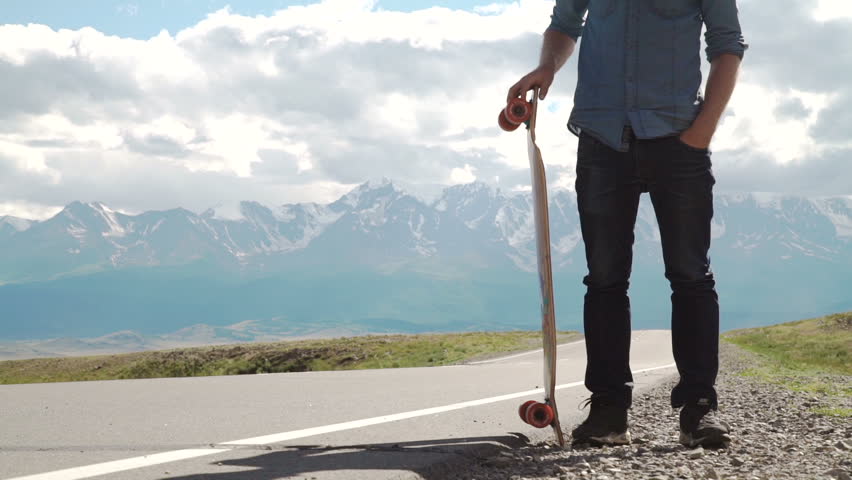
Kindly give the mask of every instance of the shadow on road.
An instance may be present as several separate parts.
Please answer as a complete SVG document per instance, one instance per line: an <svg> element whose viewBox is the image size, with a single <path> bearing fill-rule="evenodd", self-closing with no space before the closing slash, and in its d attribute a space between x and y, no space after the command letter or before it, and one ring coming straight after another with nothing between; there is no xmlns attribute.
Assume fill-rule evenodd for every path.
<svg viewBox="0 0 852 480"><path fill-rule="evenodd" d="M458 438L386 444L339 446L264 446L238 447L228 454L246 456L211 463L211 468L229 471L202 473L177 477L173 476L161 477L170 480L265 480L290 477L307 478L326 478L330 473L339 472L333 478L375 478L382 471L387 471L387 476L395 478L408 472L419 475L425 480L436 480L445 478L448 471L459 468L465 464L493 455L502 450L513 449L529 444L529 439L519 432L503 436ZM262 454L252 455L262 450Z"/></svg>

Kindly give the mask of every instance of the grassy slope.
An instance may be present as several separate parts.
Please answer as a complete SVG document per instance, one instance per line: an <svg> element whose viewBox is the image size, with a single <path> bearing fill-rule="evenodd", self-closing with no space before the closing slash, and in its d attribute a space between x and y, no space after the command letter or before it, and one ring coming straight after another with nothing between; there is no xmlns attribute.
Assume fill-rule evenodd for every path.
<svg viewBox="0 0 852 480"><path fill-rule="evenodd" d="M0 362L0 384L173 377L356 369L429 366L445 365L492 356L537 348L541 346L541 332L494 332L453 334L368 336L336 339L267 343L242 344L114 355L23 360ZM577 332L561 332L557 340L561 343L581 338Z"/></svg>
<svg viewBox="0 0 852 480"><path fill-rule="evenodd" d="M759 354L763 361L744 373L770 382L782 384L795 390L819 393L835 396L852 397L852 382L849 378L852 374L852 312L758 328L731 331L723 335L724 340ZM852 416L852 410L846 408L828 409L821 413L847 417Z"/></svg>

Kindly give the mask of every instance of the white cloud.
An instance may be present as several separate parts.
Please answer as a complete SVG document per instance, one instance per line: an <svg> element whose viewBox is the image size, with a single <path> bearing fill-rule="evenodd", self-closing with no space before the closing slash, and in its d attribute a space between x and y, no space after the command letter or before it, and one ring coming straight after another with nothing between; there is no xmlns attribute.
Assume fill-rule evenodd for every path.
<svg viewBox="0 0 852 480"><path fill-rule="evenodd" d="M746 82L738 85L728 111L714 137L714 151L720 154L725 151L744 149L773 158L780 164L784 164L816 155L821 155L827 145L817 143L809 133L810 128L815 125L820 113L829 103L830 95L805 92L792 89L781 91ZM791 117L784 117L776 114L777 106L788 99L797 99L808 109L807 115ZM852 138L849 142L841 146L852 147Z"/></svg>
<svg viewBox="0 0 852 480"><path fill-rule="evenodd" d="M22 172L34 174L44 178L50 183L54 184L60 181L61 177L61 173L54 169L47 166L43 153L40 149L30 147L16 143L0 140L0 168L5 167L5 169L11 168Z"/></svg>
<svg viewBox="0 0 852 480"><path fill-rule="evenodd" d="M4 216L9 215L22 218L33 219L40 219L50 217L58 213L62 210L62 206L48 206L21 201L5 201L0 203L0 216Z"/></svg>
<svg viewBox="0 0 852 480"><path fill-rule="evenodd" d="M270 205L301 201L328 202L365 179L387 177L414 190L480 179L512 192L529 189L528 162L524 132L504 133L496 126L507 88L537 63L541 34L549 23L553 0L529 0L484 4L471 12L434 8L408 13L381 10L370 0L327 0L319 4L289 7L270 16L244 17L223 9L181 32L140 40L105 35L91 28L54 31L42 25L0 25L0 73L5 87L0 96L0 202L11 214L42 214L73 200L98 201L131 211L180 206L199 211L211 206L253 199ZM772 0L753 0L740 6L745 38L751 43L737 90L712 146L719 178L735 178L731 185L766 188L765 178L777 178L779 190L813 192L821 187L796 171L827 179L824 194L852 193L832 178L843 178L843 172L815 172L806 169L836 167L852 144L843 131L852 97L852 88L838 72L852 73L852 59L847 51L849 2L823 0L814 12L791 0L778 0L774 9L762 8ZM570 60L539 110L538 138L553 187L571 188L577 141L565 128L576 80L576 58ZM821 39L816 55L801 53L802 37ZM803 31L776 28L780 20Z"/></svg>
<svg viewBox="0 0 852 480"><path fill-rule="evenodd" d="M847 0L817 0L816 7L813 12L813 18L821 22L842 19L852 19L852 3Z"/></svg>
<svg viewBox="0 0 852 480"><path fill-rule="evenodd" d="M474 182L477 178L475 174L475 168L468 164L465 164L463 168L453 168L450 175L449 183L454 184L464 184Z"/></svg>

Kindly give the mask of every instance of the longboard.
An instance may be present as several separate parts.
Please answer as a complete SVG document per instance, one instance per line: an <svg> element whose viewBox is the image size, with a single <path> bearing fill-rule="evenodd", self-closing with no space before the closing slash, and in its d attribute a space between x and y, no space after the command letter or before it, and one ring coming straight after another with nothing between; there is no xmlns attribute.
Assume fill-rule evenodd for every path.
<svg viewBox="0 0 852 480"><path fill-rule="evenodd" d="M552 269L550 243L548 201L545 170L541 152L536 143L535 131L539 89L535 87L531 101L514 98L500 114L498 122L504 130L514 130L523 122L527 127L527 143L530 166L536 240L537 262L541 300L542 336L544 357L543 366L545 399L543 403L531 400L521 405L518 412L523 421L539 428L552 427L559 445L565 447L565 440L559 420L555 397L557 352L555 311L553 297Z"/></svg>

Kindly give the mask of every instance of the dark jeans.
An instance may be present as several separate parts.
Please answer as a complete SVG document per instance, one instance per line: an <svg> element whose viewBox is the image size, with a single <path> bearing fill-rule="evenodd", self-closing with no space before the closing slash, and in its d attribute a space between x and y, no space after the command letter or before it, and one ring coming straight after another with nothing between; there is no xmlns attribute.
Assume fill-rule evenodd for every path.
<svg viewBox="0 0 852 480"><path fill-rule="evenodd" d="M644 192L649 192L659 226L666 276L672 288L672 349L681 379L671 395L672 407L707 397L715 408L717 399L714 387L718 369L719 313L718 297L708 255L711 237L711 219L713 215L712 190L714 183L709 152L686 145L676 136L637 140L628 129L631 140L629 152L618 152L585 133L579 137L576 188L582 233L585 244L588 272L583 281L587 288L584 305L584 326L587 351L586 387L597 397L606 397L615 402L630 407L633 381L629 363L631 316L628 292L635 224L640 196Z"/></svg>

